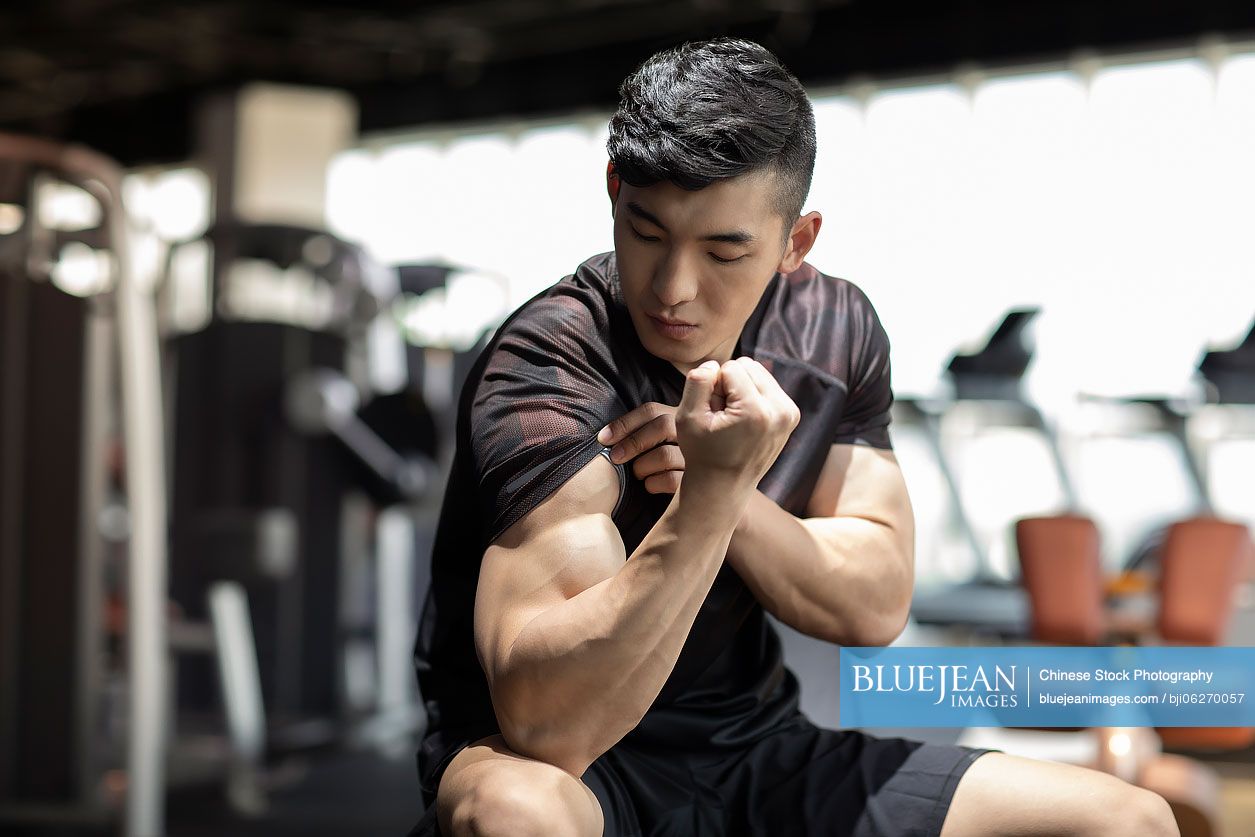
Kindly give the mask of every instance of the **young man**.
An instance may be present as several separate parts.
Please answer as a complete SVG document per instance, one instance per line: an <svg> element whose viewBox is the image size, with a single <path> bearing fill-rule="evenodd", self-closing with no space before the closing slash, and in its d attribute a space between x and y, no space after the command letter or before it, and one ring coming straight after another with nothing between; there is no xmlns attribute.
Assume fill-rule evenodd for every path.
<svg viewBox="0 0 1255 837"><path fill-rule="evenodd" d="M823 275L803 261L822 225L819 213L802 214L815 156L814 118L802 87L767 50L750 42L718 39L657 54L625 81L610 131L608 184L616 251L593 258L522 307L503 325L470 374L460 402L457 452L434 549L433 581L415 654L431 724L418 759L428 813L414 833L513 835L1165 835L1177 833L1163 799L1097 772L980 751L818 729L798 711L798 688L765 612L812 636L848 645L888 644L907 619L913 579L913 515L887 432L891 400L888 340L867 298L851 283Z"/></svg>

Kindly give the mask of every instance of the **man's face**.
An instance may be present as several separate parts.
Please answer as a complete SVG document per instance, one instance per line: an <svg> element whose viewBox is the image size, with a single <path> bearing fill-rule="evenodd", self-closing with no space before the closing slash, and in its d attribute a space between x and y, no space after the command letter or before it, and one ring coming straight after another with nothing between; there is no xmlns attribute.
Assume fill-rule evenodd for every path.
<svg viewBox="0 0 1255 837"><path fill-rule="evenodd" d="M714 183L698 191L688 191L666 181L644 188L622 182L614 202L614 244L623 297L644 348L685 372L707 359L729 360L744 325L770 280L792 248L785 236L784 220L773 206L776 184L772 173L757 172ZM688 325L666 325L677 321Z"/></svg>

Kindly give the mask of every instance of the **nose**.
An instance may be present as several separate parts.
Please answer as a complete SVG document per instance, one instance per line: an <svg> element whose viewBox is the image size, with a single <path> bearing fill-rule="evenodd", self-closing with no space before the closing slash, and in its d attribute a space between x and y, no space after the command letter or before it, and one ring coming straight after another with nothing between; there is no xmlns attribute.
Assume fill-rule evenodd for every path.
<svg viewBox="0 0 1255 837"><path fill-rule="evenodd" d="M694 272L687 267L681 254L674 250L659 263L655 271L652 284L653 290L661 305L671 308L681 305L695 298L697 290L697 283Z"/></svg>

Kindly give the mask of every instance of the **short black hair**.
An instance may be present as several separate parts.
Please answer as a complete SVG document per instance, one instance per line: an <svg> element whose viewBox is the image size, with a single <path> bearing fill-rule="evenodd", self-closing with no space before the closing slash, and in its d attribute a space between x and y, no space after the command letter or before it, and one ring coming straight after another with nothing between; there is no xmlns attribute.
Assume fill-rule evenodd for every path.
<svg viewBox="0 0 1255 837"><path fill-rule="evenodd" d="M654 54L620 84L620 105L611 119L607 151L618 175L631 185L645 187L665 180L692 191L720 180L759 170L771 171L780 179L776 207L788 225L800 214L812 180L816 147L813 109L802 85L774 54L757 43L741 39L722 38L688 43Z"/></svg>

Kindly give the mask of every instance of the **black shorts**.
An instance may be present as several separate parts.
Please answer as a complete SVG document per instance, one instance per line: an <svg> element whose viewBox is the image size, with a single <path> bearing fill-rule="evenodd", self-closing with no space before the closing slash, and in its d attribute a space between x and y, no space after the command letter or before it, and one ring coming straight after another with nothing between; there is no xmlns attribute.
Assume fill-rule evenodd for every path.
<svg viewBox="0 0 1255 837"><path fill-rule="evenodd" d="M605 821L605 835L616 837L701 837L721 835L892 837L936 837L940 831L956 786L969 765L988 750L930 744L896 738L878 738L858 732L819 729L801 714L749 747L731 756L726 752L702 755L618 745L593 763L582 778L600 802ZM434 804L411 835L437 835Z"/></svg>

